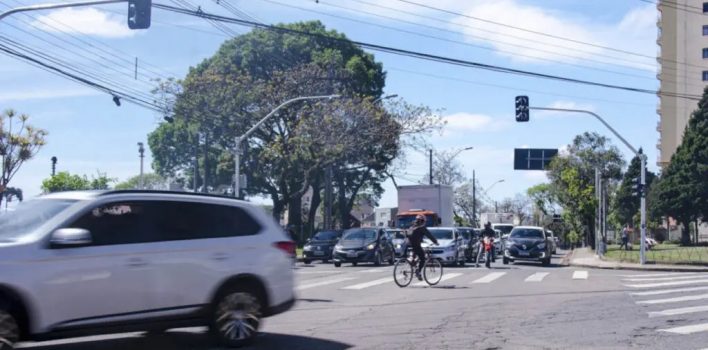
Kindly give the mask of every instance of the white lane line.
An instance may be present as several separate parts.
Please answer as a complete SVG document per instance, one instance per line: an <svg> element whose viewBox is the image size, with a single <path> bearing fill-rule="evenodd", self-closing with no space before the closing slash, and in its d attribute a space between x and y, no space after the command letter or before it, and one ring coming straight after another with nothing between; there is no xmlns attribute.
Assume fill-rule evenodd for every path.
<svg viewBox="0 0 708 350"><path fill-rule="evenodd" d="M389 271L389 269L385 268L372 268L374 269L362 270L357 272L364 273L376 273Z"/></svg>
<svg viewBox="0 0 708 350"><path fill-rule="evenodd" d="M708 305L702 305L704 306L687 307L683 308L671 309L655 312L649 312L649 317L671 316L708 311Z"/></svg>
<svg viewBox="0 0 708 350"><path fill-rule="evenodd" d="M441 282L463 275L462 273L447 273L443 275L440 281ZM426 286L428 285L427 282L423 281L413 284L413 286Z"/></svg>
<svg viewBox="0 0 708 350"><path fill-rule="evenodd" d="M657 304L670 303L688 301L692 301L699 300L708 299L708 294L700 294L698 295L693 295L680 297L661 299L638 301L637 304Z"/></svg>
<svg viewBox="0 0 708 350"><path fill-rule="evenodd" d="M698 279L700 280L677 281L663 282L659 283L639 284L625 284L626 287L637 288L654 288L658 287L679 286L695 284L701 284L708 283L708 279Z"/></svg>
<svg viewBox="0 0 708 350"><path fill-rule="evenodd" d="M623 281L628 282L658 282L665 281L680 280L684 280L702 278L708 277L708 276L702 275L701 276L691 275L691 276L669 277L646 278L639 278L623 279Z"/></svg>
<svg viewBox="0 0 708 350"><path fill-rule="evenodd" d="M665 273L643 274L623 275L619 275L620 277L631 278L647 278L652 277L671 276L675 276L692 275L699 274L696 272L675 272L671 273Z"/></svg>
<svg viewBox="0 0 708 350"><path fill-rule="evenodd" d="M572 278L573 279L580 279L587 280L589 275L588 271L574 271Z"/></svg>
<svg viewBox="0 0 708 350"><path fill-rule="evenodd" d="M471 282L472 283L480 284L481 283L489 283L501 277L507 273L505 272L492 272L476 280Z"/></svg>
<svg viewBox="0 0 708 350"><path fill-rule="evenodd" d="M698 324L678 327L666 329L661 329L657 331L666 332L685 335L699 332L703 332L708 331L708 323L704 323L702 324Z"/></svg>
<svg viewBox="0 0 708 350"><path fill-rule="evenodd" d="M389 282L394 282L392 277L386 277L388 278L383 278L367 282L344 287L341 289L355 290L359 290L363 289L377 285Z"/></svg>
<svg viewBox="0 0 708 350"><path fill-rule="evenodd" d="M675 293L687 292L698 291L708 290L708 285L703 287L678 288L672 289L668 289L652 291L643 292L639 292L629 293L630 295L635 296L648 296Z"/></svg>
<svg viewBox="0 0 708 350"><path fill-rule="evenodd" d="M540 282L550 273L546 272L538 272L531 275L525 279L525 282Z"/></svg>
<svg viewBox="0 0 708 350"><path fill-rule="evenodd" d="M341 277L343 278L338 278L317 282L306 284L301 285L295 288L298 290L304 290L316 287L332 284L338 283L354 279L353 277Z"/></svg>
<svg viewBox="0 0 708 350"><path fill-rule="evenodd" d="M321 274L336 273L343 272L341 271L332 270L328 271L297 271L294 273L299 274Z"/></svg>

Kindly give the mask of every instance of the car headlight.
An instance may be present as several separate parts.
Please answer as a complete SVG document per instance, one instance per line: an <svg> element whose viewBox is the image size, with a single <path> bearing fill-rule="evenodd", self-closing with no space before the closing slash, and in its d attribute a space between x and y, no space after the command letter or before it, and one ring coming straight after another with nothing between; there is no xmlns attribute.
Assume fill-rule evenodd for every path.
<svg viewBox="0 0 708 350"><path fill-rule="evenodd" d="M546 245L545 243L540 243L542 244L538 244L537 247L539 249L545 249Z"/></svg>
<svg viewBox="0 0 708 350"><path fill-rule="evenodd" d="M444 248L446 249L444 250L449 251L453 251L457 248L453 245L451 245Z"/></svg>
<svg viewBox="0 0 708 350"><path fill-rule="evenodd" d="M514 243L511 241L506 241L505 244L507 248L511 248L512 247Z"/></svg>
<svg viewBox="0 0 708 350"><path fill-rule="evenodd" d="M401 249L401 244L396 244L395 248L397 249Z"/></svg>
<svg viewBox="0 0 708 350"><path fill-rule="evenodd" d="M312 249L312 247L308 245L307 245L303 247L303 250L306 251L311 251Z"/></svg>
<svg viewBox="0 0 708 350"><path fill-rule="evenodd" d="M373 250L376 246L376 244L374 243L372 243L370 244L366 247L368 250Z"/></svg>
<svg viewBox="0 0 708 350"><path fill-rule="evenodd" d="M342 248L342 246L338 244L334 246L334 250L341 250Z"/></svg>

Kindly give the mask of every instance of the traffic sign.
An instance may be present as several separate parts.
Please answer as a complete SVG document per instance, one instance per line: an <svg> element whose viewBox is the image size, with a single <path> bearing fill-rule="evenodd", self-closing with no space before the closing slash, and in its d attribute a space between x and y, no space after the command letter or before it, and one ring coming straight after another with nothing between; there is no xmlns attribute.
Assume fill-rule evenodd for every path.
<svg viewBox="0 0 708 350"><path fill-rule="evenodd" d="M523 148L514 150L514 170L545 170L551 161L558 153L558 149L545 149Z"/></svg>

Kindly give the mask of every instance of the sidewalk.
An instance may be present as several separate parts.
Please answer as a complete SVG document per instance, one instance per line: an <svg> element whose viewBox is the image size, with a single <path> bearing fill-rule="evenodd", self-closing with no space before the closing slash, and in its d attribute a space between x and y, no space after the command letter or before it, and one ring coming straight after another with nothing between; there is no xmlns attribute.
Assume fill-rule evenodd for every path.
<svg viewBox="0 0 708 350"><path fill-rule="evenodd" d="M659 271L682 272L708 272L708 267L701 266L681 265L657 264L649 264L641 265L636 263L632 263L604 260L600 258L589 248L577 248L566 255L569 266L604 269L619 269L645 271Z"/></svg>

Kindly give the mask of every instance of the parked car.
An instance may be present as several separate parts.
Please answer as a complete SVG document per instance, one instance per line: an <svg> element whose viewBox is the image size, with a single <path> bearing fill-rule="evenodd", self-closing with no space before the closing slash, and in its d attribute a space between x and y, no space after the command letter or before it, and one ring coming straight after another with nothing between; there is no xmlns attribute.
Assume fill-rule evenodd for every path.
<svg viewBox="0 0 708 350"><path fill-rule="evenodd" d="M255 205L225 197L172 192L149 191L92 191L57 193L26 201L18 206L12 215L0 215L0 344L31 340L44 340L115 332L142 331L162 331L173 327L208 326L219 341L228 346L240 346L253 340L263 318L289 310L295 302L294 279L291 260L295 253L295 245L269 215Z"/></svg>
<svg viewBox="0 0 708 350"><path fill-rule="evenodd" d="M424 247L430 247L432 256L437 259L438 259L444 264L448 264L464 266L465 262L465 248L463 238L456 227L432 227L428 229L433 236L437 239L439 246L431 246L432 242L424 238Z"/></svg>
<svg viewBox="0 0 708 350"><path fill-rule="evenodd" d="M315 260L320 260L326 263L333 258L332 257L334 247L339 240L342 233L341 231L328 230L317 232L313 237L313 238L307 241L303 248L303 261L306 265Z"/></svg>
<svg viewBox="0 0 708 350"><path fill-rule="evenodd" d="M400 229L387 229L386 232L392 237L391 242L393 246L396 257L401 257L405 256L405 254L408 248L408 242L404 230Z"/></svg>
<svg viewBox="0 0 708 350"><path fill-rule="evenodd" d="M555 236L554 235L553 231L549 230L546 230L546 233L549 239L549 243L551 246L551 253L553 254L557 254L557 240Z"/></svg>
<svg viewBox="0 0 708 350"><path fill-rule="evenodd" d="M340 267L342 263L349 262L355 266L359 263L364 262L371 262L378 266L386 262L393 265L395 258L395 254L393 246L391 242L387 237L386 231L381 228L352 228L344 231L340 240L334 249L333 259L335 267Z"/></svg>
<svg viewBox="0 0 708 350"><path fill-rule="evenodd" d="M552 257L550 240L545 231L542 227L526 226L520 226L513 229L505 243L505 247L503 259L504 265L517 260L532 261L539 261L545 266L549 266Z"/></svg>

